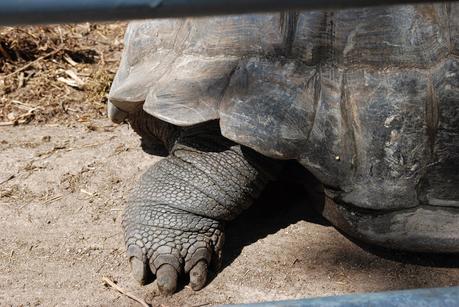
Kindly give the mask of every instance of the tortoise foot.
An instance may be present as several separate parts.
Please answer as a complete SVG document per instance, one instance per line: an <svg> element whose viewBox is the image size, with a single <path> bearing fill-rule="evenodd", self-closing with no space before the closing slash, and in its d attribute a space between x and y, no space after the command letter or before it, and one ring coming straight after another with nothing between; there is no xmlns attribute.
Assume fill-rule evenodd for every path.
<svg viewBox="0 0 459 307"><path fill-rule="evenodd" d="M172 295L176 290L179 277L189 274L190 285L193 290L200 290L206 285L208 270L211 265L217 269L220 262L221 252L224 235L222 226L220 222L165 205L161 205L139 201L130 203L125 213L123 222L127 246L127 254L129 258L134 278L141 284L145 284L152 280L156 277L159 290L164 295Z"/></svg>

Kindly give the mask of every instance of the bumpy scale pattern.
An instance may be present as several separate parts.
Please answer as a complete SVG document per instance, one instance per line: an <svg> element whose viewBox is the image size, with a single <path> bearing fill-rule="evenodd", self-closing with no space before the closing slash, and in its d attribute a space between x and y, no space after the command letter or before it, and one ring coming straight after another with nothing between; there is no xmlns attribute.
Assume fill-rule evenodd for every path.
<svg viewBox="0 0 459 307"><path fill-rule="evenodd" d="M178 131L177 127L155 118L142 110L137 111L137 112L129 114L128 121L135 132L141 136L141 145L144 151L159 156L167 156L178 136Z"/></svg>
<svg viewBox="0 0 459 307"><path fill-rule="evenodd" d="M223 223L233 219L243 210L250 206L266 184L268 177L264 171L260 170L260 165L252 162L250 157L244 154L240 146L226 146L217 148L213 145L205 146L190 146L191 142L184 142L175 146L172 154L154 165L144 174L131 196L123 218L128 256L137 258L145 264L145 268L155 274L162 264L169 264L179 272L187 273L200 261L204 260L208 264L219 264L223 239Z"/></svg>

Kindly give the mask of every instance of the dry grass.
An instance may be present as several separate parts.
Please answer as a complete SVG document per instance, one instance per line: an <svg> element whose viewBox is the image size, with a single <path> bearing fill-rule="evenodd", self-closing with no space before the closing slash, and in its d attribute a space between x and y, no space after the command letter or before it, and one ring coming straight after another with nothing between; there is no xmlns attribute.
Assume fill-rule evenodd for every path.
<svg viewBox="0 0 459 307"><path fill-rule="evenodd" d="M83 121L105 115L106 96L120 59L123 38L125 27L125 23L105 24L86 24L75 25L43 26L14 28L8 27L0 28L0 125L8 125L25 124L30 122Z"/></svg>

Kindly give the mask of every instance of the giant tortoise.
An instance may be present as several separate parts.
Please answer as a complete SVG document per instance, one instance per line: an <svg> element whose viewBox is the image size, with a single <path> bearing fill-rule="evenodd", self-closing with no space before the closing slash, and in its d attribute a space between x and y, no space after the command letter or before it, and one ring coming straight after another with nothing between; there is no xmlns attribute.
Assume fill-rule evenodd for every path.
<svg viewBox="0 0 459 307"><path fill-rule="evenodd" d="M123 216L126 246L134 277L142 284L154 276L163 295L174 293L179 276L189 274L191 287L197 291L205 285L209 266L219 264L224 236L224 226L252 204L269 181L276 179L286 160L294 160L322 184L325 201L321 208L322 215L341 231L358 240L388 248L419 252L459 253L459 3L446 3L302 12L293 11L280 13L133 22L128 27L122 60L110 92L109 115L114 122L127 121L142 138L142 145L147 151L167 156L147 170L132 193Z"/></svg>

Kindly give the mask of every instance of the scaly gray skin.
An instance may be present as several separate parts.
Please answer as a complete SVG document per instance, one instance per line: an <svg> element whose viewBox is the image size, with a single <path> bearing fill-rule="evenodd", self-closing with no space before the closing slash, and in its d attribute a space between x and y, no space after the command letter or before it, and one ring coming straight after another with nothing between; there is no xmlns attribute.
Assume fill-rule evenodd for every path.
<svg viewBox="0 0 459 307"><path fill-rule="evenodd" d="M261 156L248 149L236 144L221 136L217 123L208 123L182 131L141 112L131 117L130 124L142 135L143 143L162 141L164 148L172 150L170 155L152 166L143 176L130 197L123 219L127 249L134 277L142 284L148 282L152 273L156 276L159 289L163 295L169 295L175 292L179 275L190 274L190 286L195 290L201 289L206 283L209 265L219 266L224 238L224 224L236 217L257 198L269 180L275 175L279 162L275 162Z"/></svg>

